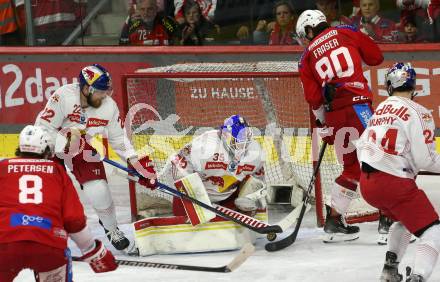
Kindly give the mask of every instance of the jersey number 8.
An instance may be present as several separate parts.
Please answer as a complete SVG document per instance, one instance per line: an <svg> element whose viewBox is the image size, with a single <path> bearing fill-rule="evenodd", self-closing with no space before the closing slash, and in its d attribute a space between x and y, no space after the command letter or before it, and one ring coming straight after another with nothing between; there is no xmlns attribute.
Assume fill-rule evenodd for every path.
<svg viewBox="0 0 440 282"><path fill-rule="evenodd" d="M43 201L43 195L41 190L42 188L42 178L37 175L24 175L19 178L19 191L20 189L19 198L19 202L23 204L30 203L37 204L41 204Z"/></svg>

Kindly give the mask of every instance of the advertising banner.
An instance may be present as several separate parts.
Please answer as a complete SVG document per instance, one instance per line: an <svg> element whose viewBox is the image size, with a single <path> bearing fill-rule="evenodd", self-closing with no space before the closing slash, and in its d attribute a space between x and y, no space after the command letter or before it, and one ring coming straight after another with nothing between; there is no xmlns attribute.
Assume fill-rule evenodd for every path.
<svg viewBox="0 0 440 282"><path fill-rule="evenodd" d="M62 85L77 81L80 69L90 63L78 62L0 62L0 124L24 124L33 123L36 116L43 108L51 94ZM239 83L227 83L223 81L198 83L198 86L194 85L176 87L175 109L170 109L181 117L183 122L193 120L194 108L209 108L202 105L222 103L227 109L232 109L236 99L253 102L257 98L258 89L248 81L244 80ZM440 81L437 77L440 73L440 61L411 60L417 72L417 101L432 111L437 125L440 126ZM284 83L280 86L276 81L266 79L266 83L272 84L269 88L277 97L274 106L278 112L282 112L280 119L281 125L287 127L298 127L298 124L293 124L288 120L293 111L281 111L277 108L283 107L288 100L296 106L301 105L299 110L306 111L302 93L302 89L299 82ZM388 67L392 65L395 61L386 61L378 67L365 67L365 75L374 94L374 105L377 105L388 96L385 86L385 74ZM108 69L112 76L114 89L113 97L122 109L121 74L133 73L136 69L148 67L148 63L120 62L107 62L101 64ZM147 103L153 106L157 105L156 101L136 101ZM253 107L261 107L260 105L251 103ZM151 95L149 99L154 99L155 95ZM300 116L307 117L303 112ZM300 120L302 124L306 120Z"/></svg>
<svg viewBox="0 0 440 282"><path fill-rule="evenodd" d="M48 99L60 86L78 81L78 75L83 67L93 63L79 62L27 62L11 63L0 62L0 124L26 124L33 123L37 114L43 109ZM132 72L136 69L148 67L147 63L119 63L106 62L101 64L112 74L114 92L113 97L119 105L122 103L121 90L121 74Z"/></svg>

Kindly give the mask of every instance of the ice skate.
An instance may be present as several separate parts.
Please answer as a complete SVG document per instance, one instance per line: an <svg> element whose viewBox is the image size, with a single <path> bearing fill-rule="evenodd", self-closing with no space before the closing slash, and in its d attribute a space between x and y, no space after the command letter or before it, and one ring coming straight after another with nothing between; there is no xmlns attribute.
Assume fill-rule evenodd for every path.
<svg viewBox="0 0 440 282"><path fill-rule="evenodd" d="M382 214L380 214L379 220L378 231L379 235L377 240L377 244L382 245L386 245L387 243L388 236L390 227L394 221L389 218L385 216Z"/></svg>
<svg viewBox="0 0 440 282"><path fill-rule="evenodd" d="M412 270L411 267L407 266L406 269L406 275L407 277L405 281L408 282L421 282L425 281L423 277L421 275L415 274L411 274Z"/></svg>
<svg viewBox="0 0 440 282"><path fill-rule="evenodd" d="M387 251L384 265L380 279L381 282L398 282L402 281L403 277L402 275L398 273L398 267L397 256L394 252Z"/></svg>
<svg viewBox="0 0 440 282"><path fill-rule="evenodd" d="M359 238L359 227L355 226L351 226L347 225L342 215L335 216L331 216L331 207L326 204L326 221L324 227L325 235L323 241L325 243L329 243L345 241L350 241L355 240Z"/></svg>
<svg viewBox="0 0 440 282"><path fill-rule="evenodd" d="M99 221L99 222L103 228L108 239L114 247L114 248L118 250L123 250L130 246L130 241L126 238L124 233L117 228L111 231L107 230L103 225L101 221Z"/></svg>
<svg viewBox="0 0 440 282"><path fill-rule="evenodd" d="M422 276L415 274L413 274L409 276L406 280L406 282L421 282L425 281Z"/></svg>
<svg viewBox="0 0 440 282"><path fill-rule="evenodd" d="M343 241L350 241L355 240L359 238L359 227L355 226L351 226L346 224L341 215L335 217L328 217L325 224L324 229L325 233L326 233L323 241L326 243L338 242Z"/></svg>

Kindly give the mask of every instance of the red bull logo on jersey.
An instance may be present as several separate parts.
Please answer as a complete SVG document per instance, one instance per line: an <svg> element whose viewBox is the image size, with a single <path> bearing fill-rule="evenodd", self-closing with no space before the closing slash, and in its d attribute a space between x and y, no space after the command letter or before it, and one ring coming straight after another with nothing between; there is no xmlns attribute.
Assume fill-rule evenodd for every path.
<svg viewBox="0 0 440 282"><path fill-rule="evenodd" d="M211 182L212 185L221 186L219 187L224 187L225 183L223 178L219 176L211 176L206 179Z"/></svg>
<svg viewBox="0 0 440 282"><path fill-rule="evenodd" d="M72 114L68 114L67 118L72 122L80 123L81 120L80 115Z"/></svg>
<svg viewBox="0 0 440 282"><path fill-rule="evenodd" d="M397 116L403 120L403 121L407 121L409 119L410 115L411 114L407 113L408 109L407 107L403 106L396 108L391 104L385 104L385 105L375 111L375 116L378 116L388 114Z"/></svg>
<svg viewBox="0 0 440 282"><path fill-rule="evenodd" d="M425 122L432 122L433 120L433 119L432 115L431 115L427 113L422 113L422 120Z"/></svg>

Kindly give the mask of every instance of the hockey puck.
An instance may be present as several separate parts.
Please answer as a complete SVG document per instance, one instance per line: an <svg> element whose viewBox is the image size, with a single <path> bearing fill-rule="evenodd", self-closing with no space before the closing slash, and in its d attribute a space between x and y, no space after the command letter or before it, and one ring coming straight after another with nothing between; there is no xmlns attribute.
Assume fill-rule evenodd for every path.
<svg viewBox="0 0 440 282"><path fill-rule="evenodd" d="M267 236L267 240L269 241L273 241L277 238L277 234L275 233L268 233Z"/></svg>

